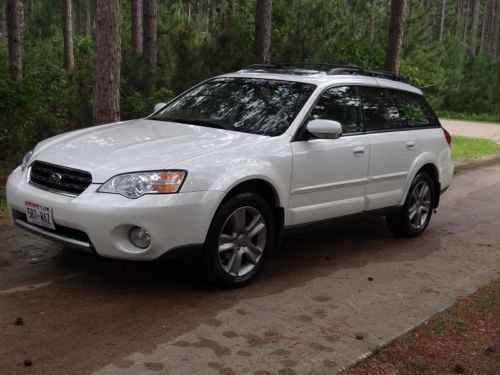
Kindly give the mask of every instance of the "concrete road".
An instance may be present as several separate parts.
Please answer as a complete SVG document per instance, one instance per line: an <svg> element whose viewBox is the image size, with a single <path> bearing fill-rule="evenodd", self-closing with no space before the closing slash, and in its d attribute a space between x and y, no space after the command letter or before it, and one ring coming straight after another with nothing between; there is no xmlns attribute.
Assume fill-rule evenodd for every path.
<svg viewBox="0 0 500 375"><path fill-rule="evenodd" d="M452 120L440 119L440 121L445 129L446 129L453 135L457 135L473 137L482 138L493 140L500 143L500 124L489 123L468 121Z"/></svg>
<svg viewBox="0 0 500 375"><path fill-rule="evenodd" d="M199 270L193 262L166 262L138 263L104 260L50 243L9 226L0 226L0 373L5 374L141 374L332 374L362 358L450 305L458 298L467 295L500 275L500 164L459 172L425 235L415 239L396 239L386 230L384 220L378 219L333 226L328 229L290 237L272 257L270 263L257 282L243 289L228 291L216 291L207 286L199 276ZM24 359L30 359L33 364L30 369L23 366ZM17 316L24 319L24 325L14 325Z"/></svg>

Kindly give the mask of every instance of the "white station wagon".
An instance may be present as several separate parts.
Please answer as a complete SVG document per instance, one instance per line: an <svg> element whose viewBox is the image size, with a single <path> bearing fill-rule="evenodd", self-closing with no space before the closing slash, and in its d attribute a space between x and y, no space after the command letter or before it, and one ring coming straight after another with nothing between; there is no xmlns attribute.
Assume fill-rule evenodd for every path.
<svg viewBox="0 0 500 375"><path fill-rule="evenodd" d="M150 261L165 254L186 254L198 249L208 275L221 286L241 286L254 279L285 230L346 216L385 215L389 229L400 236L417 236L425 230L444 190L449 186L454 171L450 156L450 136L442 127L420 91L394 75L350 66L253 65L236 72L204 81L166 104L159 103L150 117L88 128L59 135L41 142L25 156L22 165L13 171L7 182L7 202L14 223L29 231L68 245L83 248L104 257Z"/></svg>

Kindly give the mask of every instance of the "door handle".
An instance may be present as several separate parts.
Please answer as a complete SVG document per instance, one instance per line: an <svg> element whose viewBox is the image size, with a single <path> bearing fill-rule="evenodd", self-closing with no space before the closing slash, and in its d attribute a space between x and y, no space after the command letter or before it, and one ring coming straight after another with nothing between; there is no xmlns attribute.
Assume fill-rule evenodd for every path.
<svg viewBox="0 0 500 375"><path fill-rule="evenodd" d="M406 147L408 150L412 150L415 149L416 143L415 141L410 141L406 142Z"/></svg>
<svg viewBox="0 0 500 375"><path fill-rule="evenodd" d="M356 147L353 149L353 153L355 157L362 157L364 154L365 148L363 147Z"/></svg>

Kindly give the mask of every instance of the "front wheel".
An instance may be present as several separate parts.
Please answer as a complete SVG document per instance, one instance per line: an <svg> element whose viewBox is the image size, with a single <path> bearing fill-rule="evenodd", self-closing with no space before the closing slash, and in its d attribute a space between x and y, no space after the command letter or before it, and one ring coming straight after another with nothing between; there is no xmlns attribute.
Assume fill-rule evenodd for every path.
<svg viewBox="0 0 500 375"><path fill-rule="evenodd" d="M389 215L386 217L388 226L391 231L397 235L408 237L414 237L420 235L426 228L430 221L435 203L435 190L432 178L425 172L421 172L416 176L411 185L404 205L399 213L394 215Z"/></svg>
<svg viewBox="0 0 500 375"><path fill-rule="evenodd" d="M258 195L253 193L239 193L224 202L215 215L208 234L203 257L205 269L213 282L222 287L237 287L245 285L254 279L262 268L266 259L272 248L274 239L274 228L271 211L266 201Z"/></svg>

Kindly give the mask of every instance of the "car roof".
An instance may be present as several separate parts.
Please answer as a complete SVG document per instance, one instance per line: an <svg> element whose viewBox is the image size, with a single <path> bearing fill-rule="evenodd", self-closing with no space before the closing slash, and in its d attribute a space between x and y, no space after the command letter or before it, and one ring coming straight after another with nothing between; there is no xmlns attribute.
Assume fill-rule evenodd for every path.
<svg viewBox="0 0 500 375"><path fill-rule="evenodd" d="M282 71L272 71L249 69L244 69L239 71L222 75L218 77L247 78L275 80L280 80L294 82L309 83L317 86L322 89L334 85L342 84L349 85L376 86L400 90L422 95L421 90L405 82L386 78L360 74L346 74L341 72L337 73L310 69L285 69Z"/></svg>

